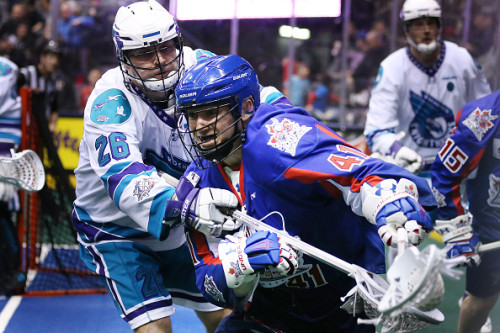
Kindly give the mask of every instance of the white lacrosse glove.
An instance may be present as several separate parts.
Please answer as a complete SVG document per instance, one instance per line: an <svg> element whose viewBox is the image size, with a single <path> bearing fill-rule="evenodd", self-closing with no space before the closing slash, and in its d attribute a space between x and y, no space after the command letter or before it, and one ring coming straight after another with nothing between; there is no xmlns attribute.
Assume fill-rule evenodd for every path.
<svg viewBox="0 0 500 333"><path fill-rule="evenodd" d="M396 247L398 240L397 230L402 227L406 229L409 243L416 245L420 244L430 230L432 230L432 222L430 217L425 210L418 202L418 191L415 183L402 177L397 183L395 179L385 179L374 187L364 184L362 188L363 204L362 212L368 221L378 226L378 233L382 240L386 245Z"/></svg>
<svg viewBox="0 0 500 333"><path fill-rule="evenodd" d="M238 206L238 201L236 196L231 192L227 190L214 188L202 188L196 187L200 177L195 172L190 172L187 176L182 176L176 189L177 200L173 199L168 200L166 205L164 223L172 227L182 223L195 229L211 237L220 237L225 232L231 232L237 230L242 224L235 221L221 211L221 208L234 209Z"/></svg>
<svg viewBox="0 0 500 333"><path fill-rule="evenodd" d="M399 141L395 141L389 149L389 154L393 159L395 164L406 169L411 172L415 174L419 173L423 169L424 165L424 160L420 154L413 150L405 146L402 146Z"/></svg>
<svg viewBox="0 0 500 333"><path fill-rule="evenodd" d="M15 185L7 182L4 182L0 181L0 201L8 202L9 201L14 197L18 189ZM13 166L4 165L0 164L0 175L6 177L12 177L13 175L10 169Z"/></svg>
<svg viewBox="0 0 500 333"><path fill-rule="evenodd" d="M447 254L449 258L453 258L463 256L467 258L466 264L478 266L481 260L478 250L481 243L478 237L473 234L473 230L471 225L472 221L472 216L469 212L449 220L436 220L436 225L435 227L436 231L442 235L443 241L446 245Z"/></svg>
<svg viewBox="0 0 500 333"><path fill-rule="evenodd" d="M287 244L279 239L276 234L268 231L258 231L248 237L243 237L237 238L227 234L225 239L219 243L219 257L222 263L227 285L230 288L236 288L245 283L249 283L257 278L259 272L263 272L267 268L272 268L274 273L280 275L284 276L295 273L299 265L298 256L296 252Z"/></svg>

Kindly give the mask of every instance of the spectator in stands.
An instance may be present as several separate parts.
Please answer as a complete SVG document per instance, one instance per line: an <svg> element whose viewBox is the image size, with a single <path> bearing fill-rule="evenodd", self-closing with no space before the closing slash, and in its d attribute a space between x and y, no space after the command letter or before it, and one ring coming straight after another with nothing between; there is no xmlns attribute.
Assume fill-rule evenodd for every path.
<svg viewBox="0 0 500 333"><path fill-rule="evenodd" d="M322 120L324 116L327 109L327 106L330 100L329 83L329 77L325 74L320 72L315 75L315 79L308 94L305 108L310 114Z"/></svg>
<svg viewBox="0 0 500 333"><path fill-rule="evenodd" d="M38 55L34 48L36 44L36 36L30 31L29 26L27 22L23 22L18 25L16 30L16 34L11 36L8 40L12 47L9 58L14 62L20 67L22 67L35 64L38 59Z"/></svg>
<svg viewBox="0 0 500 333"><path fill-rule="evenodd" d="M87 69L81 64L85 64L88 62L82 52L87 54L86 33L94 24L94 18L91 16L79 16L80 9L79 5L73 0L63 0L60 5L60 16L57 25L57 31L58 35L56 39L65 45L67 57L67 65L65 68L67 72L74 76L84 73Z"/></svg>
<svg viewBox="0 0 500 333"><path fill-rule="evenodd" d="M57 122L59 106L58 97L61 87L58 87L56 80L56 75L58 71L62 55L62 51L59 44L54 41L49 41L42 51L38 64L21 68L18 80L18 87L25 86L44 93L45 97L45 114L50 132L54 132Z"/></svg>
<svg viewBox="0 0 500 333"><path fill-rule="evenodd" d="M81 89L79 95L79 104L80 110L84 111L83 110L91 93L94 88L96 83L100 78L102 76L102 72L101 69L96 67L97 68L92 68L89 72L87 76L87 82Z"/></svg>
<svg viewBox="0 0 500 333"><path fill-rule="evenodd" d="M297 73L292 75L290 79L286 84L287 88L287 96L292 104L293 105L301 107L305 107L307 95L309 91L310 81L309 77L310 75L310 69L307 63L299 61L297 65Z"/></svg>
<svg viewBox="0 0 500 333"><path fill-rule="evenodd" d="M18 268L20 264L20 247L13 223L13 213L19 209L19 201L17 195L17 189L14 185L4 182L0 182L0 293L12 294L24 286L25 280L25 275L19 272ZM21 134L21 101L17 93L16 84L18 69L17 65L4 57L0 57L0 156L5 157L11 157L11 149L16 150L20 144ZM9 174L10 168L4 168L0 166L0 174L5 175Z"/></svg>

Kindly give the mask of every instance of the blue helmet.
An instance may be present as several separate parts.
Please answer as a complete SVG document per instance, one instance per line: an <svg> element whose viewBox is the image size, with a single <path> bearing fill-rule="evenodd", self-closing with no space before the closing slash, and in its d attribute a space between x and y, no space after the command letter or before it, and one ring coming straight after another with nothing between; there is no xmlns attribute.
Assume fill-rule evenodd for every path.
<svg viewBox="0 0 500 333"><path fill-rule="evenodd" d="M241 124L242 102L248 98L252 99L254 106L254 110L246 110L246 113L252 113L260 104L260 88L257 76L251 65L244 59L236 55L228 55L209 58L198 63L189 69L181 79L175 90L176 100L178 111L181 115L178 128L182 138L188 132L191 138L188 142L185 137L182 142L199 167L203 167L200 158L202 157L213 164L217 164L229 156L241 147L241 138L243 133ZM209 110L214 110L218 115L209 126L214 124L228 114L219 114L220 107L228 106L234 120L227 130L234 128L234 132L230 138L216 144L208 149L204 149L197 144L195 140L198 129L191 129L183 123L183 119L188 119L198 112ZM212 137L216 139L223 133L215 133L215 125Z"/></svg>
<svg viewBox="0 0 500 333"><path fill-rule="evenodd" d="M229 55L212 57L204 60L191 67L175 89L177 105L182 108L202 104L212 103L223 99L234 98L238 103L238 110L241 110L241 102L248 97L252 97L256 109L260 103L260 90L257 76L251 65L244 59L236 55L231 54Z"/></svg>

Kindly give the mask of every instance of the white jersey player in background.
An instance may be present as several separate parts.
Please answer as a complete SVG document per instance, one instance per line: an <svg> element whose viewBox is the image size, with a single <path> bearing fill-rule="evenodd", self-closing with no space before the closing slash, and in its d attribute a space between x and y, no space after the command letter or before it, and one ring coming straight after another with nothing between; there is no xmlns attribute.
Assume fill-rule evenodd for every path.
<svg viewBox="0 0 500 333"><path fill-rule="evenodd" d="M364 133L368 144L374 155L393 162L420 176L427 178L430 184L430 173L428 169L442 145L451 134L455 126L455 115L466 103L489 94L491 89L481 69L466 49L455 44L441 39L441 7L436 0L405 0L400 16L404 22L404 31L409 45L394 52L381 62L377 78L372 90ZM396 252L389 247L389 263L393 258Z"/></svg>
<svg viewBox="0 0 500 333"><path fill-rule="evenodd" d="M169 12L154 0L138 2L119 8L113 26L113 37L120 66L106 72L97 83L87 102L84 114L84 132L80 147L79 165L75 171L77 184L73 218L78 234L82 258L88 267L105 278L107 289L123 319L137 332L172 332L170 316L175 312L172 302L195 309L208 332L213 332L221 319L230 312L213 305L204 299L196 286L194 269L186 242L183 226L165 223L173 219L165 215L166 207L175 190L168 184L159 172L179 178L191 161L185 151L175 129L174 110L174 88L185 70L201 59L213 56L210 52L183 47L177 24ZM275 88L261 88L261 98L270 102L285 99ZM200 192L197 202L213 203L213 199ZM198 213L199 207L197 203L193 208ZM214 189L211 194L217 194L219 190ZM210 210L207 220L212 220Z"/></svg>
<svg viewBox="0 0 500 333"><path fill-rule="evenodd" d="M441 40L441 7L435 0L406 0L401 11L406 37L409 45L394 52L381 62L376 81L372 90L364 133L371 151L384 156L390 156L399 165L414 173L419 173L424 166L425 161L433 160L441 146L450 135L455 125L455 115L464 104L491 93L490 87L481 69L466 50L453 43Z"/></svg>

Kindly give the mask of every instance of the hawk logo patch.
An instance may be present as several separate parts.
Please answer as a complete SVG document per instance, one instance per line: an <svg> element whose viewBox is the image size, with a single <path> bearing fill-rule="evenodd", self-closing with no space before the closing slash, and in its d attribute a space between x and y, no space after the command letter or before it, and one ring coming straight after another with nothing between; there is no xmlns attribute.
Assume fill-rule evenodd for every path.
<svg viewBox="0 0 500 333"><path fill-rule="evenodd" d="M218 289L212 277L207 276L209 275L205 275L204 284L203 282L204 289L212 298L219 302L225 302L222 292Z"/></svg>
<svg viewBox="0 0 500 333"><path fill-rule="evenodd" d="M105 91L95 98L91 109L90 118L93 122L100 125L115 124L119 124L123 123L129 119L131 115L131 106L127 98L123 92L114 88Z"/></svg>
<svg viewBox="0 0 500 333"><path fill-rule="evenodd" d="M481 141L483 137L488 131L490 129L494 126L492 121L499 117L491 114L492 109L486 110L481 110L477 107L474 111L469 114L463 122L463 124L469 128L474 134L479 141Z"/></svg>
<svg viewBox="0 0 500 333"><path fill-rule="evenodd" d="M308 127L297 123L285 118L280 123L276 118L271 118L272 124L268 125L265 125L268 131L271 136L267 144L282 151L286 152L294 156L295 156L297 146L300 140L305 133L312 129L312 127Z"/></svg>
<svg viewBox="0 0 500 333"><path fill-rule="evenodd" d="M143 178L140 180L136 182L135 187L133 192L133 196L137 196L139 202L147 197L148 197L151 190L158 181L158 180L151 178L153 177L149 177L147 178Z"/></svg>

